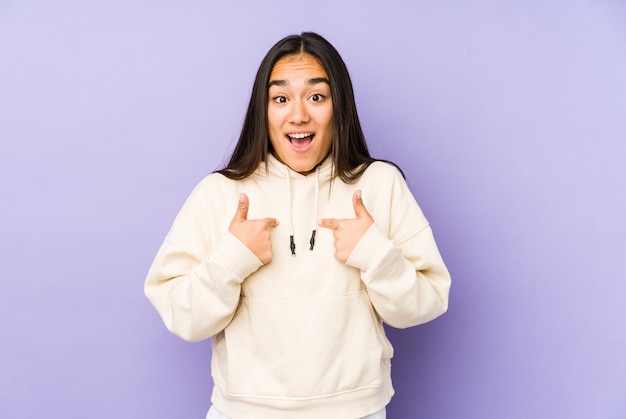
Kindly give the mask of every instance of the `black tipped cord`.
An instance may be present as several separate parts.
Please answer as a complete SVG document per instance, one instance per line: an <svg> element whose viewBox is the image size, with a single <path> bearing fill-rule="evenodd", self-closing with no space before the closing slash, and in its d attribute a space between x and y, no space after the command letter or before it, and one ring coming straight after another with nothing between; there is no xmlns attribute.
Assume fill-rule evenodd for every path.
<svg viewBox="0 0 626 419"><path fill-rule="evenodd" d="M296 256L295 249L296 248L293 235L290 235L290 247L292 255L292 256Z"/></svg>
<svg viewBox="0 0 626 419"><path fill-rule="evenodd" d="M316 229L312 230L312 234L309 242L310 244L310 249L308 250L312 251L314 247L315 243L315 241Z"/></svg>

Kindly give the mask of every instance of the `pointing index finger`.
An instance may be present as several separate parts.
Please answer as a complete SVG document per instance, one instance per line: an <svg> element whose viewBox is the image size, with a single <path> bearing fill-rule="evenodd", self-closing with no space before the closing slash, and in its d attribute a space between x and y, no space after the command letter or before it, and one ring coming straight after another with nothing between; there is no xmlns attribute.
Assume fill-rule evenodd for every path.
<svg viewBox="0 0 626 419"><path fill-rule="evenodd" d="M277 226L278 226L279 223L277 219L275 218L266 218L266 222L268 227L273 228Z"/></svg>
<svg viewBox="0 0 626 419"><path fill-rule="evenodd" d="M319 225L322 227L328 228L335 229L338 227L338 220L333 218L330 218L326 219L322 219L319 221Z"/></svg>

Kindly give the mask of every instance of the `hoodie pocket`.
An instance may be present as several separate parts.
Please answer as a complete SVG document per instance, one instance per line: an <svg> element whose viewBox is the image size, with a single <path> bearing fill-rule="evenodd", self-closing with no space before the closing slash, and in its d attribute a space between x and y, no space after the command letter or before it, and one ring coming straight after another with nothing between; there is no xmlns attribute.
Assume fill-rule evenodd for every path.
<svg viewBox="0 0 626 419"><path fill-rule="evenodd" d="M217 364L231 396L295 399L304 399L329 396L334 394L381 386L393 351L365 291L355 293L333 297L302 299L243 299L233 321L225 330L219 353L228 359L219 359Z"/></svg>

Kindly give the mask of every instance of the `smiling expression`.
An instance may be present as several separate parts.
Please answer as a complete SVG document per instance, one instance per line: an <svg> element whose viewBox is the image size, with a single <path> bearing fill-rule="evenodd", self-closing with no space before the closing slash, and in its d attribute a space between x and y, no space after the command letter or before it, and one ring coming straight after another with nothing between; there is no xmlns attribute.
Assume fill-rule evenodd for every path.
<svg viewBox="0 0 626 419"><path fill-rule="evenodd" d="M277 61L273 68L269 82L268 121L270 141L273 147L275 156L294 171L304 174L310 173L329 153L333 135L333 107L328 75L319 61L310 55L303 54L286 56Z"/></svg>

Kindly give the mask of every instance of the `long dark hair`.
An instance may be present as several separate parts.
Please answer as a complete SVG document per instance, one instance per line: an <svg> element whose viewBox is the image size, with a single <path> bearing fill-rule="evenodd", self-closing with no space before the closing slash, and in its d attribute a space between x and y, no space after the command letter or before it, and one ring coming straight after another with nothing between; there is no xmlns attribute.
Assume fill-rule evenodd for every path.
<svg viewBox="0 0 626 419"><path fill-rule="evenodd" d="M273 151L268 132L268 92L270 75L276 62L285 56L307 54L317 59L325 69L329 78L333 108L333 136L330 151L332 156L334 173L347 183L355 182L375 159L370 156L358 117L351 80L345 64L338 52L325 38L313 32L304 32L300 35L287 36L278 42L271 48L263 59L256 75L247 112L239 139L227 165L217 172L231 179L239 180L250 176L261 162L266 162L268 154Z"/></svg>

